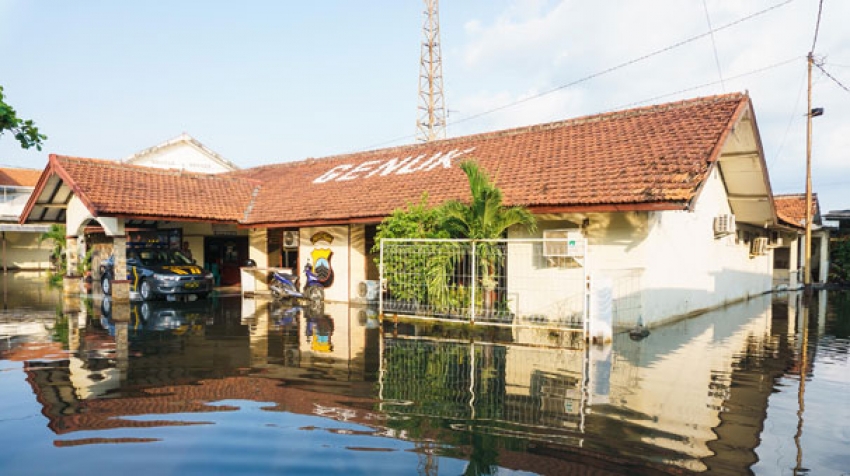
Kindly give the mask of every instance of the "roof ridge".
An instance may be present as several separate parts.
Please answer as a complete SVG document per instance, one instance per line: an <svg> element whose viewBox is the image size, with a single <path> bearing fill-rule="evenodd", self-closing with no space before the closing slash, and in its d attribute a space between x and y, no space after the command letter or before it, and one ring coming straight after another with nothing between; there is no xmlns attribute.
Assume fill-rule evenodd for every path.
<svg viewBox="0 0 850 476"><path fill-rule="evenodd" d="M608 121L630 117L635 117L674 110L687 108L728 101L740 101L747 98L748 94L744 92L737 92L717 95L692 98L660 104L594 114L540 124L535 124L437 140L424 143L407 144L386 148L370 149L331 155L322 157L310 157L302 159L279 163L261 165L241 170L256 170L266 167L278 167L284 165L295 165L327 160L338 160L353 156L378 152L386 153L394 151L401 151L429 145L451 145L457 143L461 144L473 140L487 139L542 131L577 125Z"/></svg>
<svg viewBox="0 0 850 476"><path fill-rule="evenodd" d="M115 169L130 169L152 175L190 177L218 180L226 180L231 181L238 180L254 182L258 182L257 180L244 177L234 176L230 173L220 174L205 173L188 171L183 169L167 169L151 167L133 164L107 159L90 158L60 155L56 155L57 160L67 161L86 162L92 165L97 166L107 167Z"/></svg>

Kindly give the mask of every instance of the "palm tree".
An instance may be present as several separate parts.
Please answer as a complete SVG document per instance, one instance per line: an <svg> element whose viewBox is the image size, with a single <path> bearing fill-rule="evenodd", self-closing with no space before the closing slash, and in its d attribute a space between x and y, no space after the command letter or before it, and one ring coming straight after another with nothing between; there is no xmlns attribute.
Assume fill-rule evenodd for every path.
<svg viewBox="0 0 850 476"><path fill-rule="evenodd" d="M455 200L444 203L441 208L444 219L443 226L455 237L477 240L494 240L503 238L509 228L516 225L523 226L530 232L536 231L536 219L526 208L517 206L511 207L504 206L502 193L475 161L467 160L460 164L461 169L467 176L471 194L471 203L466 203ZM480 264L482 286L489 291L495 289L495 281L493 277L496 265L502 254L498 246L491 241L483 241L476 244ZM488 292L484 299L492 298ZM489 307L486 302L484 307Z"/></svg>
<svg viewBox="0 0 850 476"><path fill-rule="evenodd" d="M40 235L38 240L39 244L46 240L50 240L53 244L50 257L50 261L53 266L57 267L60 273L64 273L65 259L66 229L64 225L58 224L52 224L48 230Z"/></svg>

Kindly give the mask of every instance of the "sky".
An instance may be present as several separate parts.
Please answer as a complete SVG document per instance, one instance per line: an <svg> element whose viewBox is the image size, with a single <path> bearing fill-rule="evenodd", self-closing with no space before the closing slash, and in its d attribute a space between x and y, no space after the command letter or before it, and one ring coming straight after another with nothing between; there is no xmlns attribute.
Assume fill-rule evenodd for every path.
<svg viewBox="0 0 850 476"><path fill-rule="evenodd" d="M424 3L420 0L228 1L0 0L0 86L20 117L33 120L48 139L42 151L23 150L9 133L0 137L0 166L44 169L49 153L119 160L186 132L241 168L415 143ZM448 137L453 137L723 93L748 92L752 99L774 194L805 192L807 86L806 55L812 50L817 63L812 75L812 105L826 111L812 121L812 179L823 212L850 208L850 89L850 0L824 0L818 24L819 0L457 0L440 2L440 31L445 101L449 112Z"/></svg>

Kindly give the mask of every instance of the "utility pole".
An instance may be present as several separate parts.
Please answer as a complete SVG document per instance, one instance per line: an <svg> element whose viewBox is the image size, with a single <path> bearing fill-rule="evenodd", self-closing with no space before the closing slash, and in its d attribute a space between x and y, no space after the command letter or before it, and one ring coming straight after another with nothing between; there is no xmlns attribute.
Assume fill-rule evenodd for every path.
<svg viewBox="0 0 850 476"><path fill-rule="evenodd" d="M811 286L811 248L812 196L811 163L812 135L812 77L813 55L811 51L807 57L808 85L807 120L806 171L805 228L805 239L804 286L808 291Z"/></svg>
<svg viewBox="0 0 850 476"><path fill-rule="evenodd" d="M443 91L442 66L439 27L438 0L424 0L425 5L423 31L423 39L421 47L421 57L419 81L419 116L417 122L417 140L424 142L445 138L446 110Z"/></svg>
<svg viewBox="0 0 850 476"><path fill-rule="evenodd" d="M807 290L810 290L812 280L811 271L811 241L812 237L813 203L811 168L812 144L812 118L820 116L824 113L823 108L812 108L812 67L814 64L813 52L810 52L807 57L808 77L808 102L807 125L806 172L806 187L805 242L804 284Z"/></svg>

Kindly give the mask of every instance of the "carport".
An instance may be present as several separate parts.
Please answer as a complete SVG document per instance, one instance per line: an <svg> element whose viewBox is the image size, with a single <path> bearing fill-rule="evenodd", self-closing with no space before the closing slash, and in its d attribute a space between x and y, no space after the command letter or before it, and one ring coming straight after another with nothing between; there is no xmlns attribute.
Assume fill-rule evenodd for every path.
<svg viewBox="0 0 850 476"><path fill-rule="evenodd" d="M64 224L66 228L66 246L67 266L65 270L64 288L67 293L77 292L79 288L78 264L86 249L85 230L96 224L111 241L115 264L115 276L127 276L126 249L129 230L170 228L191 229L199 252L203 249L204 235L222 233L247 236L248 231L237 226L260 184L248 179L151 168L124 164L112 161L52 155L20 217L21 224ZM112 281L112 296L116 302L129 300L129 281L117 279Z"/></svg>

